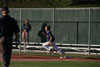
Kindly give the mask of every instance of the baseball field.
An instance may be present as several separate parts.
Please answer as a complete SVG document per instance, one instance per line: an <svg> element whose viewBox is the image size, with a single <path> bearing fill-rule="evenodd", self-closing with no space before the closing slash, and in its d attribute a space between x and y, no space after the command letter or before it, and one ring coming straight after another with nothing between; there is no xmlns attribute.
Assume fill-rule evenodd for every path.
<svg viewBox="0 0 100 67"><path fill-rule="evenodd" d="M45 61L41 62L42 61L34 61L28 62L30 61L26 62L28 61L22 62L18 62L20 61L16 62L11 62L11 63L10 67L100 67L100 61L48 61L50 62ZM0 62L0 67L1 67L1 63Z"/></svg>
<svg viewBox="0 0 100 67"><path fill-rule="evenodd" d="M11 60L11 62L10 67L99 67L100 65L100 55L89 55L91 56L86 55L74 54L65 54L66 58L61 59L59 58L59 54L53 54L39 53L25 52L27 53L13 53ZM1 67L1 61L0 63L0 67Z"/></svg>

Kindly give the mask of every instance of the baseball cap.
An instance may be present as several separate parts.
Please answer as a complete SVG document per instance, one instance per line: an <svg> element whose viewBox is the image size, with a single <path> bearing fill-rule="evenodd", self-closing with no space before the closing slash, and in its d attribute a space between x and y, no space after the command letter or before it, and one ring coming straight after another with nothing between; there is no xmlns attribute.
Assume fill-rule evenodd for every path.
<svg viewBox="0 0 100 67"><path fill-rule="evenodd" d="M9 10L7 6L4 6L2 9L2 11L7 11L9 14Z"/></svg>

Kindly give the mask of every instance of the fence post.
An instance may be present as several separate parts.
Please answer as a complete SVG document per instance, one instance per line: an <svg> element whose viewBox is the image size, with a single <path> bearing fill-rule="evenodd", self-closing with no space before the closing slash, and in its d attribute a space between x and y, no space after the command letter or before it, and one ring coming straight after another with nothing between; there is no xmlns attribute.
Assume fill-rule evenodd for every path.
<svg viewBox="0 0 100 67"><path fill-rule="evenodd" d="M53 8L53 18L52 16L53 20L53 34L55 34L55 8Z"/></svg>
<svg viewBox="0 0 100 67"><path fill-rule="evenodd" d="M20 45L19 50L21 53L21 44L22 40L21 39L22 39L21 32L22 20L22 9L20 8Z"/></svg>
<svg viewBox="0 0 100 67"><path fill-rule="evenodd" d="M7 2L9 1L7 0L3 0L4 2L4 6L8 6Z"/></svg>
<svg viewBox="0 0 100 67"><path fill-rule="evenodd" d="M91 12L89 7L89 26L88 31L89 29L88 34L88 50L89 48L88 52L89 56L90 55L91 43Z"/></svg>

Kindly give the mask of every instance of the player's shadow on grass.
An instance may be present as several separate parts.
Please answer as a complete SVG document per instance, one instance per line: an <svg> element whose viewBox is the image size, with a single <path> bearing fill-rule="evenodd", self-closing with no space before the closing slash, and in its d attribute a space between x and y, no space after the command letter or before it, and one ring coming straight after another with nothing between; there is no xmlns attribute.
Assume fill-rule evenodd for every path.
<svg viewBox="0 0 100 67"><path fill-rule="evenodd" d="M42 43L46 42L46 36L44 35L45 31L45 27L47 24L48 23L43 23L41 29L38 33L38 35L40 38Z"/></svg>

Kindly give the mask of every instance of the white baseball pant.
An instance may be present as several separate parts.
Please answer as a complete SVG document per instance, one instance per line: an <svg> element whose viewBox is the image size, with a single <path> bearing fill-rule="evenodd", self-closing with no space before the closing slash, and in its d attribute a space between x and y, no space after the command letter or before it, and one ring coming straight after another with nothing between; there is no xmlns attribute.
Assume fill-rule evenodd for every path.
<svg viewBox="0 0 100 67"><path fill-rule="evenodd" d="M50 45L49 45L49 42L45 42L45 43L43 43L43 45L42 45L46 50L50 51L52 49L52 47L57 50L60 54L62 54L62 51L57 47L55 42L50 42ZM52 45L50 46L50 45ZM51 47L51 46L53 46Z"/></svg>

